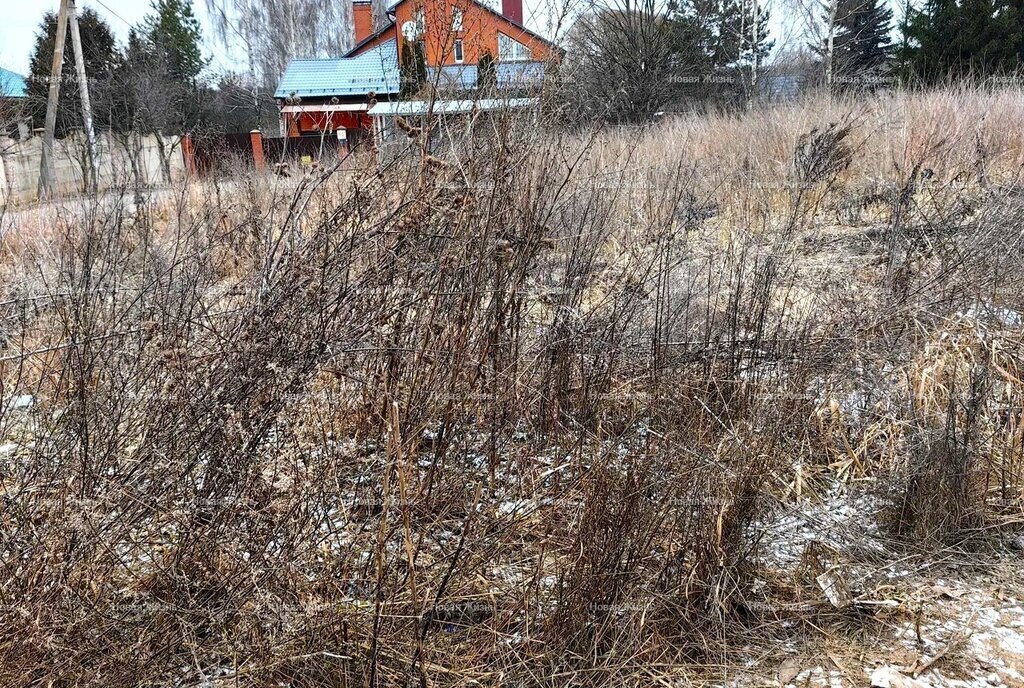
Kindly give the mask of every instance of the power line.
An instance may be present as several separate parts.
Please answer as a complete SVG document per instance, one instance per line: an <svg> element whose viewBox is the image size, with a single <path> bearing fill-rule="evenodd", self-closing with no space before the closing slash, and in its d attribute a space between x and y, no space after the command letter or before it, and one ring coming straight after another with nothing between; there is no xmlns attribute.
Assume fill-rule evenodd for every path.
<svg viewBox="0 0 1024 688"><path fill-rule="evenodd" d="M215 0L211 0L210 4L222 15L225 25L248 45L248 40L233 24L225 11ZM101 0L92 0L106 10L115 17L131 28L135 28L135 25L125 19L115 11L111 7Z"/></svg>
<svg viewBox="0 0 1024 688"><path fill-rule="evenodd" d="M116 12L101 0L93 0L98 4L105 9L112 15L120 20L132 29L135 26L122 17Z"/></svg>
<svg viewBox="0 0 1024 688"><path fill-rule="evenodd" d="M230 19L222 7L218 5L215 1L210 1L214 8L223 16L225 25L243 41L245 47L248 48L249 42L242 33L239 32L232 23ZM102 0L92 0L97 4L123 23L130 28L135 29L136 25L126 19L114 10ZM211 51L211 59L215 60L220 64L221 68L229 71L235 66L226 64L222 56L217 54L216 51ZM209 18L213 21L213 17Z"/></svg>

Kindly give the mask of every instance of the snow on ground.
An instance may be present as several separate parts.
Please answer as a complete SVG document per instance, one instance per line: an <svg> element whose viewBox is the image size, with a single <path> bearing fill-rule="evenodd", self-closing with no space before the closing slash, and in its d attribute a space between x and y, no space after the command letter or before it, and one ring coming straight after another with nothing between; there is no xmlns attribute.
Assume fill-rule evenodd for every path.
<svg viewBox="0 0 1024 688"><path fill-rule="evenodd" d="M875 516L883 506L876 496L864 490L851 489L846 483L836 483L829 491L816 499L801 500L797 505L786 505L778 508L773 519L760 525L763 529L764 562L770 566L785 567L797 564L808 545L817 541L840 552L852 548L880 555L885 554L884 542Z"/></svg>
<svg viewBox="0 0 1024 688"><path fill-rule="evenodd" d="M934 662L930 670L922 672L918 679L923 686L966 688L972 687L1006 686L1010 688L1024 686L1024 594L1019 567L1022 561L1000 561L991 574L979 575L971 573L957 579L940 578L919 588L927 601L923 606L919 640L917 623L910 621L897 631L897 642L906 649L920 653L922 663Z"/></svg>
<svg viewBox="0 0 1024 688"><path fill-rule="evenodd" d="M838 655L815 648L794 648L790 659L774 669L775 686L876 686L880 688L1024 688L1024 554L1010 546L1000 553L944 555L932 559L908 556L888 540L877 519L884 505L873 493L838 483L817 498L778 507L773 518L759 524L762 535L762 563L769 569L793 572L812 543L824 546L836 554L855 600L878 596L878 590L887 590L893 608L898 610L892 621L861 632L848 650Z"/></svg>

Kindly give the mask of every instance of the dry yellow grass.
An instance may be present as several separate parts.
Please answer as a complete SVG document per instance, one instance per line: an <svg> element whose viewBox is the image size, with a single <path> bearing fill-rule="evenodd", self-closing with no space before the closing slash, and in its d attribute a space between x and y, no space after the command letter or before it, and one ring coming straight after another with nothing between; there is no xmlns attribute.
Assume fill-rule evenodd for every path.
<svg viewBox="0 0 1024 688"><path fill-rule="evenodd" d="M1021 285L1019 221L1024 215L1013 181L1022 161L1024 99L1015 91L945 91L852 100L815 99L742 113L698 113L640 128L511 136L448 165L396 165L282 181L268 176L197 182L163 194L126 215L107 202L77 210L46 207L5 215L0 260L6 338L0 374L5 398L34 394L32 409L0 412L10 470L2 474L5 582L0 651L0 681L80 684L425 685L643 685L773 675L773 667L739 668L750 656L781 660L780 642L812 644L852 623L867 638L908 615L909 606L883 607L884 586L863 588L857 610L833 610L814 581L826 568L862 564L854 551L831 545L807 546L797 567L780 568L762 556L772 509L814 502L841 484L874 483L898 531L939 541L996 529L1021 510ZM853 126L805 170L795 164L801 143L836 122Z"/></svg>

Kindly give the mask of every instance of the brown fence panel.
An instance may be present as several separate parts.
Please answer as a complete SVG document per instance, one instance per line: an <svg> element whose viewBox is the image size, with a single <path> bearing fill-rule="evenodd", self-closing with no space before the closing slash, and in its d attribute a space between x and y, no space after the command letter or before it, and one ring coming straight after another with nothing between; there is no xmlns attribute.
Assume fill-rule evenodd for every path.
<svg viewBox="0 0 1024 688"><path fill-rule="evenodd" d="M304 136L300 137L263 137L264 154L267 164L272 166L280 162L287 162L291 164L301 163L305 161L332 164L339 159L339 144L333 136Z"/></svg>
<svg viewBox="0 0 1024 688"><path fill-rule="evenodd" d="M203 134L193 135L194 155L196 170L200 175L221 174L231 171L237 171L240 166L244 169L251 169L254 164L252 153L252 146L249 132L238 134Z"/></svg>
<svg viewBox="0 0 1024 688"><path fill-rule="evenodd" d="M242 170L251 170L255 166L252 135L248 133L233 134L194 134L192 138L196 172L201 175L229 174ZM337 162L343 150L334 136L271 137L263 136L262 141L264 158L267 166L272 167L281 162L287 162L292 169L297 169L303 165L318 162L326 166Z"/></svg>

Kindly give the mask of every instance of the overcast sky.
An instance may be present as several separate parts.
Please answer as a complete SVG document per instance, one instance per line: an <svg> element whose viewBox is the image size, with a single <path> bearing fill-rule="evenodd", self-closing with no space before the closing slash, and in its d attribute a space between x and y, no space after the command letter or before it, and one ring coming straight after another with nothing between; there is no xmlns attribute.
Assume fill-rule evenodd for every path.
<svg viewBox="0 0 1024 688"><path fill-rule="evenodd" d="M56 11L60 4L59 0L0 0L4 8L0 12L0 66L23 75L28 74L30 54L44 13L49 10ZM125 43L130 27L139 23L149 11L150 0L78 0L79 9L92 8L106 20L120 42ZM204 53L211 58L210 68L216 71L245 71L246 64L240 55L233 55L212 39L204 0L193 0L194 11L203 24L204 40Z"/></svg>
<svg viewBox="0 0 1024 688"><path fill-rule="evenodd" d="M27 76L30 55L43 14L48 10L56 11L60 0L0 0L3 4L0 25L0 66ZM130 28L140 22L149 10L150 0L79 0L79 8L91 7L106 19L120 42L125 42ZM245 72L246 62L241 52L228 50L213 40L205 0L193 0L194 11L203 25L205 55L211 60L210 69L216 72ZM781 20L783 0L762 0L770 8L772 17L771 35L776 41L776 49L793 39ZM527 26L544 32L546 21L541 17L547 14L540 9L552 2L559 4L566 0L526 0Z"/></svg>

